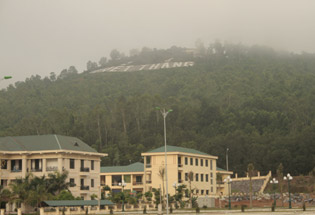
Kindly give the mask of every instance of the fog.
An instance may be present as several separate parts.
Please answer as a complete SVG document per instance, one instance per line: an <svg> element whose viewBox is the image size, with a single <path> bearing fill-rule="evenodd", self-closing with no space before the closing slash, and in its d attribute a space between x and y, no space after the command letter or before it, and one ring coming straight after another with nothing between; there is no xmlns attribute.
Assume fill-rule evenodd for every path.
<svg viewBox="0 0 315 215"><path fill-rule="evenodd" d="M13 79L0 82L1 88L36 74L46 77L52 72L59 74L61 70L73 65L81 72L86 68L86 63L90 60L98 62L101 57L108 56L111 50L115 48L128 54L130 49L135 48L140 49L145 46L153 48L168 48L173 45L192 48L197 39L203 40L206 45L218 39L223 42L240 43L247 45L255 44L272 46L276 49L282 49L294 52L315 52L315 0L291 0L229 0L170 0L166 1L158 0L85 0L56 0L52 1L40 0L0 0L0 76L12 75Z"/></svg>

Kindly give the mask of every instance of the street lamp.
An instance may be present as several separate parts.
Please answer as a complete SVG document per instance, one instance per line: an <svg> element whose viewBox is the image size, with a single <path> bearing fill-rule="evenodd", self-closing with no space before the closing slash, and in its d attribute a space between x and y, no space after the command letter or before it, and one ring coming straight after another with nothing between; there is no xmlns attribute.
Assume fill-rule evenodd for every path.
<svg viewBox="0 0 315 215"><path fill-rule="evenodd" d="M161 110L160 111L163 117L164 121L164 135L165 151L165 173L166 183L165 181L166 185L166 205L167 215L169 214L169 210L168 205L169 207L168 196L168 182L167 165L167 150L166 133L166 118L169 113L173 111L172 109L169 109L167 112L164 107L162 110L160 107L156 107L157 110Z"/></svg>
<svg viewBox="0 0 315 215"><path fill-rule="evenodd" d="M124 207L125 196L124 193L124 188L126 185L126 184L123 179L122 183L118 183L120 184L118 185L122 187L122 212L126 211L124 209Z"/></svg>
<svg viewBox="0 0 315 215"><path fill-rule="evenodd" d="M284 180L287 180L288 181L288 185L289 199L289 209L291 209L292 208L291 203L290 187L290 182L293 178L288 172L287 176L284 176Z"/></svg>
<svg viewBox="0 0 315 215"><path fill-rule="evenodd" d="M231 205L230 190L230 185L232 181L232 180L229 175L228 177L224 179L224 183L227 183L228 184L228 188L229 200L229 210L231 210Z"/></svg>
<svg viewBox="0 0 315 215"><path fill-rule="evenodd" d="M275 194L276 190L276 184L278 184L278 179L277 181L274 177L271 181L270 179L270 184L274 185L273 186L274 194L274 205L276 208L276 198Z"/></svg>

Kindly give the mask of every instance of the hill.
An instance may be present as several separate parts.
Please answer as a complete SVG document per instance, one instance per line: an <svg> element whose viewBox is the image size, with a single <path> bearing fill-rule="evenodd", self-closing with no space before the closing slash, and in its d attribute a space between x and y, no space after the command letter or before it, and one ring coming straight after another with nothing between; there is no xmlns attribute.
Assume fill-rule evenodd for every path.
<svg viewBox="0 0 315 215"><path fill-rule="evenodd" d="M154 108L158 106L175 110L167 116L167 128L168 144L192 148L219 156L218 165L225 168L225 151L229 147L229 168L243 176L249 162L253 162L256 168L263 173L276 169L279 163L283 163L285 172L293 174L307 174L315 167L315 126L314 122L315 108L315 54L297 54L276 52L270 48L254 46L250 47L216 42L208 47L199 45L193 54L184 49L173 47L167 50L145 50L128 57L121 54L112 56L112 60L103 59L102 64L88 62L88 71L78 74L74 66L62 71L58 77L54 74L49 77L34 76L0 91L0 136L8 136L42 134L60 134L78 137L99 151L109 153L109 157L104 160L103 164L122 165L142 160L140 153L160 146L163 142L163 123L161 114ZM135 65L161 63L172 57L175 61L194 61L194 65L190 67L121 73L102 72L93 74L92 71L99 69L131 62ZM146 62L140 57L145 56Z"/></svg>

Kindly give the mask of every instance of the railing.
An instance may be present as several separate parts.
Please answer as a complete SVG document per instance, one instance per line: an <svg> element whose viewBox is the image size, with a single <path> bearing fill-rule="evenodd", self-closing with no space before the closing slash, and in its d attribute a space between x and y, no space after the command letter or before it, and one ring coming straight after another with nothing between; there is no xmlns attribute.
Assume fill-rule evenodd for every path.
<svg viewBox="0 0 315 215"><path fill-rule="evenodd" d="M31 169L31 172L42 172L42 169Z"/></svg>
<svg viewBox="0 0 315 215"><path fill-rule="evenodd" d="M11 172L21 172L23 170L21 169L12 169Z"/></svg>
<svg viewBox="0 0 315 215"><path fill-rule="evenodd" d="M90 168L86 167L81 167L80 170L82 172L90 172Z"/></svg>
<svg viewBox="0 0 315 215"><path fill-rule="evenodd" d="M153 182L151 180L147 180L146 182L147 184L151 184Z"/></svg>
<svg viewBox="0 0 315 215"><path fill-rule="evenodd" d="M113 181L112 186L119 186L119 183L122 183L120 182L114 182Z"/></svg>
<svg viewBox="0 0 315 215"><path fill-rule="evenodd" d="M150 164L146 164L146 168L151 168L153 166Z"/></svg>
<svg viewBox="0 0 315 215"><path fill-rule="evenodd" d="M80 190L89 190L89 186L80 186Z"/></svg>
<svg viewBox="0 0 315 215"><path fill-rule="evenodd" d="M183 164L178 164L178 167L183 167Z"/></svg>
<svg viewBox="0 0 315 215"><path fill-rule="evenodd" d="M133 185L143 185L143 182L133 182Z"/></svg>
<svg viewBox="0 0 315 215"><path fill-rule="evenodd" d="M58 167L56 166L47 166L46 169L46 171L57 171L58 169Z"/></svg>
<svg viewBox="0 0 315 215"><path fill-rule="evenodd" d="M71 187L75 187L77 185L74 183L70 183L69 187L70 186Z"/></svg>

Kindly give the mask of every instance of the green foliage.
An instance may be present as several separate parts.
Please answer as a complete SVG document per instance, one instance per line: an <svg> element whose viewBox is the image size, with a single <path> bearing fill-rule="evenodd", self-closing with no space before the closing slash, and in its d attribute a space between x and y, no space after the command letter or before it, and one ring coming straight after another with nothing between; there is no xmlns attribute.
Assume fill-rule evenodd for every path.
<svg viewBox="0 0 315 215"><path fill-rule="evenodd" d="M208 46L199 41L196 44L196 56L187 53L184 48L174 47L164 50L144 48L138 51L133 50L130 58L116 50L111 53L111 59L102 59L99 66L94 62L89 62L88 69L116 66L130 62L137 65L163 62L171 58L175 61L195 61L195 66L187 68L174 68L157 71L142 71L130 73L99 73L91 74L86 72L79 75L74 67L64 70L57 78L55 72L48 77L33 76L0 91L1 114L0 119L0 136L51 134L60 134L78 137L99 151L110 155L102 160L102 165L123 165L142 160L140 154L155 147L159 147L163 141L163 122L161 114L154 109L155 105L175 110L167 116L167 136L169 144L194 148L219 157L218 166L225 167L225 151L227 146L233 154L230 158L230 169L242 176L246 173L248 163L253 163L263 174L270 170L275 172L279 163L283 163L283 172L289 172L293 175L307 174L314 168L315 140L315 55L306 53L298 54L276 52L269 48L256 46L248 47L238 44L223 44L218 41Z"/></svg>

